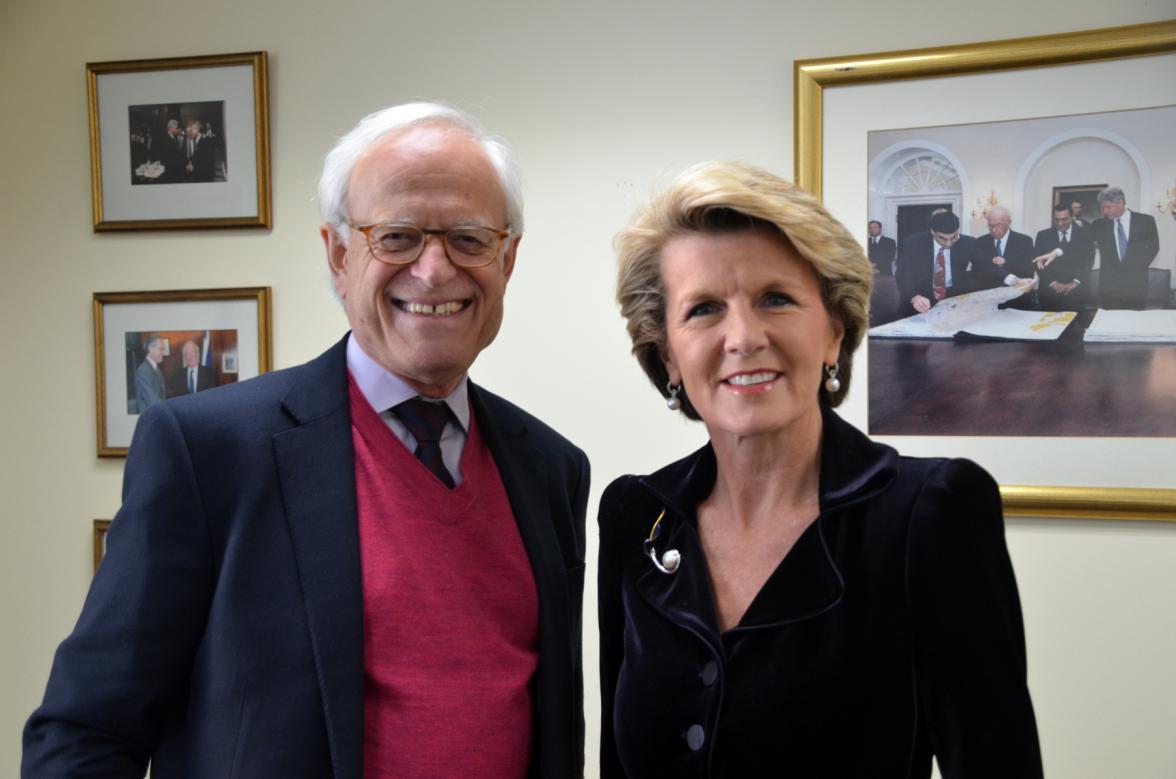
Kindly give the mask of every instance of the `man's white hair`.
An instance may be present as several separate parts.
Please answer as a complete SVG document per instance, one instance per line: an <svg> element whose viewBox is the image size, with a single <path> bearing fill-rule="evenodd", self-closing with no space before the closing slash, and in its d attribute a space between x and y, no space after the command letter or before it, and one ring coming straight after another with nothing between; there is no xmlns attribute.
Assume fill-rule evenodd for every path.
<svg viewBox="0 0 1176 779"><path fill-rule="evenodd" d="M1000 205L996 205L989 210L988 215L989 218L995 217L1011 223L1011 213L1008 208Z"/></svg>
<svg viewBox="0 0 1176 779"><path fill-rule="evenodd" d="M318 198L321 217L346 246L348 238L348 192L351 174L358 158L369 148L387 134L425 123L437 123L462 132L481 146L498 175L506 201L508 226L515 234L523 231L523 206L521 177L509 147L500 139L489 136L473 116L451 106L427 102L413 102L394 106L369 114L339 140L326 156L318 187Z"/></svg>

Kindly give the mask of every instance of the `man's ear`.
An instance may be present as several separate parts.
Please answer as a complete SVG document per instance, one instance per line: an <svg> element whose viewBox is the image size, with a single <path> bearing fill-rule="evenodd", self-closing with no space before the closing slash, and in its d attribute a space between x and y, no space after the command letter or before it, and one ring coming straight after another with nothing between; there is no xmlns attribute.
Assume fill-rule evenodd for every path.
<svg viewBox="0 0 1176 779"><path fill-rule="evenodd" d="M331 224L325 222L320 225L320 234L324 243L328 263L335 289L340 298L344 298L346 293L346 286L344 282L347 268L347 247Z"/></svg>
<svg viewBox="0 0 1176 779"><path fill-rule="evenodd" d="M518 245L522 239L522 235L508 237L504 250L503 263L503 273L504 277L508 282L513 272Z"/></svg>

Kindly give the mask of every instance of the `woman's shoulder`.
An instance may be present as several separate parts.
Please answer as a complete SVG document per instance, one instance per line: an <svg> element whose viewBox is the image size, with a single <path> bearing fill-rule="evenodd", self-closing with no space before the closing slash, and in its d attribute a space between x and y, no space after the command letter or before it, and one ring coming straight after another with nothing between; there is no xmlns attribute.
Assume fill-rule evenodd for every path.
<svg viewBox="0 0 1176 779"><path fill-rule="evenodd" d="M903 455L899 458L897 480L916 487L923 491L936 491L951 494L965 494L979 492L999 491L995 479L981 466L968 458L926 457L915 457Z"/></svg>

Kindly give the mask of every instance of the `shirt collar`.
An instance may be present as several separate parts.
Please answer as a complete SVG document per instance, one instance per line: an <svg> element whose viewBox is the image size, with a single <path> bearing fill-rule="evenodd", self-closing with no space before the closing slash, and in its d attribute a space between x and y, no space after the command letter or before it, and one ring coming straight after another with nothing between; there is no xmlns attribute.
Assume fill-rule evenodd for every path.
<svg viewBox="0 0 1176 779"><path fill-rule="evenodd" d="M354 336L349 336L346 349L347 366L358 388L371 407L378 412L383 412L405 401L418 396L417 392L400 378L386 370L363 351ZM456 389L443 399L464 431L468 434L470 417L467 377L463 376Z"/></svg>

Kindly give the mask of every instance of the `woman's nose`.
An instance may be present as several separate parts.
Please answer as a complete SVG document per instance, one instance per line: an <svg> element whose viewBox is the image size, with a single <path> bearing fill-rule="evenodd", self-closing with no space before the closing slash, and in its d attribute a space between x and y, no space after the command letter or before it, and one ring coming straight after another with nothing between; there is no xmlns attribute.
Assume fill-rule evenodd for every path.
<svg viewBox="0 0 1176 779"><path fill-rule="evenodd" d="M727 329L725 341L725 347L728 352L743 355L751 355L765 348L768 344L766 329L762 320L754 308L747 306L732 306L728 311L726 321Z"/></svg>

